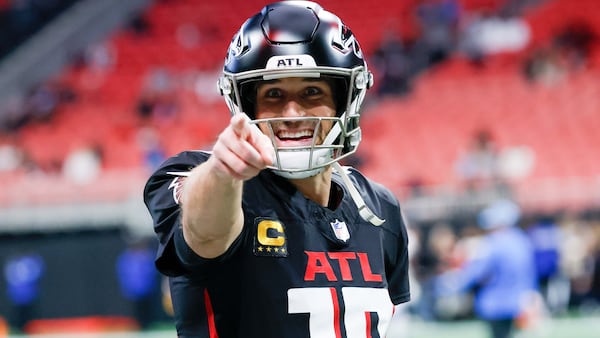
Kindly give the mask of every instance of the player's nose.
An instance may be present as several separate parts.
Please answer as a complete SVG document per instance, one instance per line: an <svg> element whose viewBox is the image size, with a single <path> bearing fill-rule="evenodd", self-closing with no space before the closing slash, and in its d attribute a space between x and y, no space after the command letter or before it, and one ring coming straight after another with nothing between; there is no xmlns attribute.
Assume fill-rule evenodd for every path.
<svg viewBox="0 0 600 338"><path fill-rule="evenodd" d="M282 113L282 117L300 117L305 115L304 109L302 107L296 100L290 99L291 100L287 101L283 107Z"/></svg>

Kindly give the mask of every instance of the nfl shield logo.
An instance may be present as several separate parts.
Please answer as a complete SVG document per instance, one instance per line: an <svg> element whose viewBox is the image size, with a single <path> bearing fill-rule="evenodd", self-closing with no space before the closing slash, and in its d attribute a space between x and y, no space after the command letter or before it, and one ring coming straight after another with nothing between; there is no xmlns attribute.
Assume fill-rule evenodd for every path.
<svg viewBox="0 0 600 338"><path fill-rule="evenodd" d="M350 236L346 223L337 219L335 221L330 223L336 237L340 240L346 242L350 237Z"/></svg>

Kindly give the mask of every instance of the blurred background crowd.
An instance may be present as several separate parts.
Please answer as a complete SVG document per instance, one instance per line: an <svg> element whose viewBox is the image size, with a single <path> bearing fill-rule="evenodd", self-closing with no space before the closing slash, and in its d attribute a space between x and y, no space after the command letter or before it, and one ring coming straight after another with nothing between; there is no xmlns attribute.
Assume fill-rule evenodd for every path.
<svg viewBox="0 0 600 338"><path fill-rule="evenodd" d="M484 282L463 283L448 274L460 271L483 252L490 230L480 216L483 209L498 199L514 201L520 212L508 228L522 230L534 259L529 271L539 290L536 311L552 317L600 313L600 85L600 14L596 0L381 0L367 4L358 0L321 0L322 6L338 14L357 36L375 78L375 87L367 96L362 118L363 138L359 151L347 162L393 190L400 200L410 229L413 297L405 312L426 321L454 321L479 316L477 298ZM0 0L0 263L4 270L0 283L0 329L40 333L70 326L146 328L169 320L170 309L163 278L154 271L152 225L140 199L143 185L151 171L167 157L185 149L207 149L230 115L216 87L226 49L239 24L268 2L256 0L215 1L193 0Z"/></svg>

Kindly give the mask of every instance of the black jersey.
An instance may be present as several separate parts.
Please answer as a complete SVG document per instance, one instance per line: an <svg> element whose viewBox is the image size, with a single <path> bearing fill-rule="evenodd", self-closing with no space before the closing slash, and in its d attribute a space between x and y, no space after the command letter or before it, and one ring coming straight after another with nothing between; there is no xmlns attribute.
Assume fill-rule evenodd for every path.
<svg viewBox="0 0 600 338"><path fill-rule="evenodd" d="M242 204L245 220L242 232L225 254L213 259L205 259L196 255L184 242L180 223L179 194L183 177L177 176L175 172L187 172L211 156L205 152L188 151L170 158L150 178L145 188L144 199L153 219L160 244L156 261L157 269L169 276L178 337L210 337L229 338L384 337L395 305L409 300L407 235L397 199L381 185L371 182L354 169L349 169L349 176L368 206L386 222L379 227L362 220L338 173L334 173L332 180L343 192L343 199L336 210L330 210L304 197L289 181L266 170L244 183Z"/></svg>

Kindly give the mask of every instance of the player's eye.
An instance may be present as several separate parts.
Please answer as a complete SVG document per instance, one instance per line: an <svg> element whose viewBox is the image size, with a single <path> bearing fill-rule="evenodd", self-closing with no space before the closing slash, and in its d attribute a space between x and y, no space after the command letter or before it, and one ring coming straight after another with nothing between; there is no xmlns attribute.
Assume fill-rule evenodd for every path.
<svg viewBox="0 0 600 338"><path fill-rule="evenodd" d="M265 97L276 98L280 97L283 95L281 90L277 88L270 88L272 89L268 89L265 93Z"/></svg>
<svg viewBox="0 0 600 338"><path fill-rule="evenodd" d="M307 98L317 98L322 96L323 94L323 90L318 87L310 86L312 87L309 87L305 88L303 95Z"/></svg>
<svg viewBox="0 0 600 338"><path fill-rule="evenodd" d="M282 91L280 89L276 88L270 88L265 91L263 95L265 98L269 98L273 99L276 98L281 98L283 95Z"/></svg>

